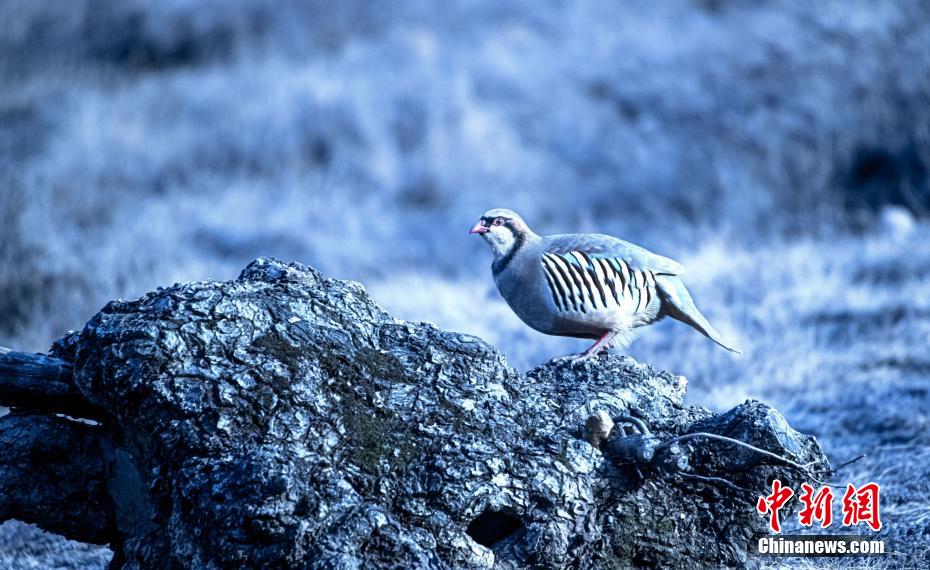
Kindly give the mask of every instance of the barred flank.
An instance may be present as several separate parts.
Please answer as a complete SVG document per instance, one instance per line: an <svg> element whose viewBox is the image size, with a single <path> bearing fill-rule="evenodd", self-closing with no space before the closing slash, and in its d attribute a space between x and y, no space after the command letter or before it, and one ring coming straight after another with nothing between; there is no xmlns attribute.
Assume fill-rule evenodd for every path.
<svg viewBox="0 0 930 570"><path fill-rule="evenodd" d="M572 251L565 254L545 253L542 259L545 278L557 310L582 312L619 309L635 315L645 310L656 296L656 283L652 271L633 269L621 258L614 257L610 258L594 257L582 251Z"/></svg>

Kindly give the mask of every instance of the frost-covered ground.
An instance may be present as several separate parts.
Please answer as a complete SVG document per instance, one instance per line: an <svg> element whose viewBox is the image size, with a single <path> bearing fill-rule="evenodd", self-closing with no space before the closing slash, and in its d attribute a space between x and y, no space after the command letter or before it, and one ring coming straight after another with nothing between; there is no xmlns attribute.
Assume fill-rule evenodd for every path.
<svg viewBox="0 0 930 570"><path fill-rule="evenodd" d="M0 344L39 352L69 328L79 327L110 298L135 296L171 281L230 277L259 254L311 263L331 276L359 280L394 314L476 334L499 346L520 369L584 346L581 342L540 336L522 325L501 302L491 284L487 247L465 231L484 210L499 205L516 209L540 232L597 231L619 235L684 262L697 302L719 329L745 350L735 359L683 325L665 322L645 332L630 354L689 377L692 402L723 409L752 396L772 402L799 429L816 434L835 463L867 452L867 458L843 470L839 481L882 483L885 533L898 553L871 565L896 567L930 562L930 438L928 434L930 306L930 120L930 5L919 1L806 1L510 2L191 0L6 0L0 11ZM0 566L102 567L107 551L62 542L17 523L0 525Z"/></svg>

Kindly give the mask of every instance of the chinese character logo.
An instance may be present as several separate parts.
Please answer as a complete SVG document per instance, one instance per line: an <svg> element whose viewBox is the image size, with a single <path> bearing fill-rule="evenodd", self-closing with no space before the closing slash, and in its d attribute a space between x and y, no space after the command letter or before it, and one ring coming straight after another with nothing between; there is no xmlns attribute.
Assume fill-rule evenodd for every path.
<svg viewBox="0 0 930 570"><path fill-rule="evenodd" d="M794 494L793 490L787 487L783 487L779 479L773 480L773 487L772 494L768 496L759 498L756 508L760 514L770 514L770 526L773 531L777 533L781 532L781 527L779 517L779 511Z"/></svg>
<svg viewBox="0 0 930 570"><path fill-rule="evenodd" d="M843 526L854 526L865 523L874 531L879 531L882 527L879 508L880 498L880 488L877 483L871 482L858 488L849 483L842 498ZM816 490L813 486L806 483L800 485L801 492L798 496L802 506L798 514L799 524L811 528L816 520L822 528L828 528L833 522L833 510L834 494L828 486L823 486ZM795 494L794 490L783 485L777 478L772 484L772 493L758 498L756 509L760 514L769 516L769 525L773 532L781 533L781 525L779 511L786 506Z"/></svg>
<svg viewBox="0 0 930 570"><path fill-rule="evenodd" d="M852 484L848 484L842 500L843 504L843 524L847 526L857 525L861 523L865 523L876 532L882 528L879 511L879 499L880 489L877 483L868 483L857 490Z"/></svg>
<svg viewBox="0 0 930 570"><path fill-rule="evenodd" d="M801 485L802 493L798 496L804 506L799 513L799 523L803 526L811 527L814 520L819 521L822 528L828 528L832 523L832 510L834 497L829 487L824 486L814 495L814 488L810 485L806 483Z"/></svg>

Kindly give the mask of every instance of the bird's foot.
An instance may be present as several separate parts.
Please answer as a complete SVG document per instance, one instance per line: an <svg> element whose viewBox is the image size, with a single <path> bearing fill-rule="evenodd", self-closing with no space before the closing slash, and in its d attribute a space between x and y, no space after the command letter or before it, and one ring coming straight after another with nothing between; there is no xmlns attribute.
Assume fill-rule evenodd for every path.
<svg viewBox="0 0 930 570"><path fill-rule="evenodd" d="M587 351L577 354L572 354L554 358L552 361L558 364L568 364L573 369L587 361L602 355L607 355L608 351L606 349L598 352L591 351Z"/></svg>
<svg viewBox="0 0 930 570"><path fill-rule="evenodd" d="M608 330L589 348L581 354L575 355L571 355L555 359L556 362L563 363L567 361L572 368L584 362L601 354L606 354L614 341L615 338L618 333L612 330Z"/></svg>

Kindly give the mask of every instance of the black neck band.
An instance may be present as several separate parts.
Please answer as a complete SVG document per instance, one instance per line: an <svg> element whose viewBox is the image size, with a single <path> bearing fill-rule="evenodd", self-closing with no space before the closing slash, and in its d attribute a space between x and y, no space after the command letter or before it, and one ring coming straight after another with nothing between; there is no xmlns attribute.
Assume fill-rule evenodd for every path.
<svg viewBox="0 0 930 570"><path fill-rule="evenodd" d="M525 235L522 233L514 230L508 222L505 226L514 236L514 243L507 253L502 258L495 260L492 264L492 273L496 275L503 271L508 266L516 252L524 245L525 239Z"/></svg>

